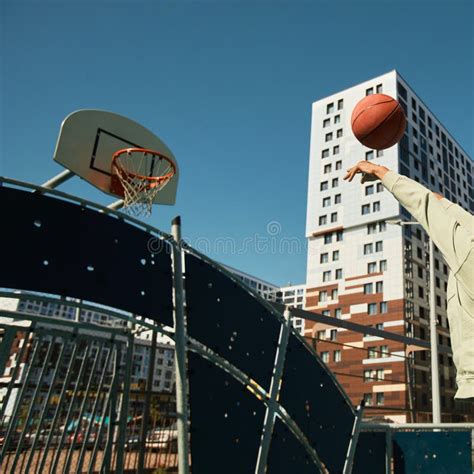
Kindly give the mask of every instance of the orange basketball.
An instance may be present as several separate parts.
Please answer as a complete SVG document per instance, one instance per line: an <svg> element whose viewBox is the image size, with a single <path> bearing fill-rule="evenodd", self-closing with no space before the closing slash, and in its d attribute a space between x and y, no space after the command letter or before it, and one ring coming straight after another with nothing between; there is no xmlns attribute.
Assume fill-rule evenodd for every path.
<svg viewBox="0 0 474 474"><path fill-rule="evenodd" d="M374 94L365 97L357 103L352 113L351 120L352 131L357 139L365 146L373 149L380 150L388 148L397 143L401 138L405 130L406 124L406 119L403 108L394 98L384 94Z"/></svg>

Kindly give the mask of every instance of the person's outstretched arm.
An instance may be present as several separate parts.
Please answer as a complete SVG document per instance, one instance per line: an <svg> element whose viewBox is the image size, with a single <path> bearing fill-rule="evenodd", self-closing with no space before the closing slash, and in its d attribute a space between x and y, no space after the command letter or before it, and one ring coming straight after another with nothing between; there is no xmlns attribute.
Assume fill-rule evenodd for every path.
<svg viewBox="0 0 474 474"><path fill-rule="evenodd" d="M470 219L467 218L465 210L462 217L464 225L460 224L460 217L451 209L452 203L429 190L419 183L386 168L367 161L362 161L349 169L344 179L350 181L359 173L364 174L361 182L377 179L381 180L384 185L400 203L424 228L433 240L433 241L443 254L452 272L456 274L468 257L473 248L474 232L474 217L468 213ZM466 286L473 283L472 282L463 282Z"/></svg>

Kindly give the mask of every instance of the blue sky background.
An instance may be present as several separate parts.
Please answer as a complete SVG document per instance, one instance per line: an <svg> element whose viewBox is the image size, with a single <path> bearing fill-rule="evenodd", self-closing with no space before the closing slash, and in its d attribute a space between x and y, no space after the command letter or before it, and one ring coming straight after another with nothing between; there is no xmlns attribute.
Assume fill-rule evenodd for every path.
<svg viewBox="0 0 474 474"><path fill-rule="evenodd" d="M184 236L216 259L278 284L304 282L306 273L305 226L311 102L325 96L396 68L472 157L473 59L473 9L471 0L351 1L274 2L246 1L153 2L109 0L83 1L1 1L1 71L0 174L38 184L62 170L51 160L61 120L72 111L83 108L102 108L130 117L158 134L174 152L180 163L181 178L176 207L158 207L148 222L167 231L171 217L182 215ZM103 203L113 200L74 178L63 190ZM277 251L285 237L293 242L292 250ZM225 248L215 243L225 241Z"/></svg>

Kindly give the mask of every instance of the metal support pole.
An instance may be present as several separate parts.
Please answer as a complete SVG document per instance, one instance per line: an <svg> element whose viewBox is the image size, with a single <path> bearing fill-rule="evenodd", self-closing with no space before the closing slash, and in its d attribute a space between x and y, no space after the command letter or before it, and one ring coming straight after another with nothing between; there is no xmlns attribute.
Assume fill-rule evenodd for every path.
<svg viewBox="0 0 474 474"><path fill-rule="evenodd" d="M189 456L188 415L188 404L186 350L186 334L184 304L184 296L181 241L181 218L178 216L172 220L172 226L171 233L175 242L172 243L173 261L173 289L174 311L175 347L176 373L176 400L178 443L178 470L179 474L189 474Z"/></svg>
<svg viewBox="0 0 474 474"><path fill-rule="evenodd" d="M153 330L152 335L150 351L149 367L147 376L146 391L144 400L144 404L140 434L140 446L137 472L144 472L145 462L145 449L147 432L150 413L151 395L153 388L153 381L155 369L156 350L157 338L157 331Z"/></svg>
<svg viewBox="0 0 474 474"><path fill-rule="evenodd" d="M120 199L116 201L107 206L107 208L113 210L117 210L121 209L124 205L124 200Z"/></svg>
<svg viewBox="0 0 474 474"><path fill-rule="evenodd" d="M343 469L343 474L351 474L356 450L359 436L361 428L362 420L364 409L364 402L363 399L357 409L354 421L353 427L346 457Z"/></svg>
<svg viewBox="0 0 474 474"><path fill-rule="evenodd" d="M265 416L263 429L257 461L256 474L264 474L267 469L267 462L275 420L275 415L278 403L278 398L283 372L288 341L289 337L291 321L291 312L287 307L284 312L285 321L281 326L277 350L275 358L274 371L271 383L270 392L270 397Z"/></svg>
<svg viewBox="0 0 474 474"><path fill-rule="evenodd" d="M391 474L392 472L392 433L390 427L388 427L385 434L386 449L385 453L386 467L386 474Z"/></svg>
<svg viewBox="0 0 474 474"><path fill-rule="evenodd" d="M74 176L73 172L67 169L57 175L47 181L41 185L44 188L50 189L54 189Z"/></svg>
<svg viewBox="0 0 474 474"><path fill-rule="evenodd" d="M440 393L439 374L438 351L438 346L436 314L435 295L434 252L434 245L433 240L429 236L429 249L430 255L429 259L430 285L430 294L429 298L430 310L430 331L431 353L431 370L432 392L432 413L433 423L441 423Z"/></svg>

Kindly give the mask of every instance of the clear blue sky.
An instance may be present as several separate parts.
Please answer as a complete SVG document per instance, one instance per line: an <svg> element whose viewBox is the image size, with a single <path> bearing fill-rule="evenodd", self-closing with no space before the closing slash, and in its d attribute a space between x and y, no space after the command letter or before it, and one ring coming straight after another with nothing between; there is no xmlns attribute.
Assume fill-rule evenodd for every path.
<svg viewBox="0 0 474 474"><path fill-rule="evenodd" d="M126 115L157 133L173 150L181 166L181 179L177 205L157 208L149 222L166 231L173 215L182 214L184 235L220 261L279 284L304 282L306 270L304 242L311 102L391 69L397 69L472 157L473 119L473 9L471 0L349 1L276 2L245 1L153 2L109 0L83 1L1 1L2 96L0 174L39 184L62 169L51 160L60 124L69 112L83 108L99 108ZM75 179L63 189L106 204L112 200ZM299 239L301 247L277 251L282 238ZM215 244L222 238L226 245Z"/></svg>

